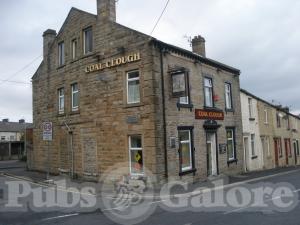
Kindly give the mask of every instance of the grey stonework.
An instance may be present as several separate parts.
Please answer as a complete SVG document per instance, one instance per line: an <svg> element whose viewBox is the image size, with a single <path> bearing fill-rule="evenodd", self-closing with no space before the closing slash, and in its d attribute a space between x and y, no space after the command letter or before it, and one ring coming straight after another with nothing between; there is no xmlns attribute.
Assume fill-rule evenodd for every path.
<svg viewBox="0 0 300 225"><path fill-rule="evenodd" d="M226 143L226 127L235 127L236 133L237 163L227 164L227 154L219 155L219 172L228 174L241 172L243 163L241 114L239 94L239 71L235 69L184 50L174 47L174 51L169 50L163 52L164 88L166 121L166 140L164 139L163 102L161 75L161 55L162 43L146 35L113 22L115 15L111 12L98 17L80 10L72 8L63 26L51 43L47 40L46 54L42 63L33 77L34 156L31 164L33 169L45 171L47 163L47 144L42 139L42 122L47 121L53 122L54 128L54 138L50 145L50 169L53 174L71 168L71 156L70 135L66 123L72 131L75 173L83 178L87 174L93 174L98 177L117 162L129 162L128 135L142 134L144 164L157 178L158 182L165 180L165 166L164 143L167 142L168 176L177 179L187 179L202 180L207 178L206 153L206 136L202 120L195 120L195 108L203 109L203 77L205 73L213 78L215 94L221 98L216 103L216 107L224 111L224 81L232 84L234 112L225 112L225 120L218 123L222 126L217 130L218 144ZM179 177L179 160L178 149L169 148L169 137L178 137L177 126L194 126L195 166L197 170L194 174ZM177 98L172 98L171 94L169 70L179 66L189 70L192 110L184 108L177 109ZM139 51L142 60L136 62L92 73L85 74L85 66L112 58L124 56ZM141 103L136 105L127 105L126 100L126 72L136 70L140 70ZM91 26L93 30L93 53L83 56L83 29ZM76 113L71 111L71 84L76 82L79 86L79 109ZM58 98L57 89L65 88L65 114L58 114ZM58 67L58 45L63 40L65 44L65 65ZM75 39L78 43L77 50L78 54L75 60L71 60L71 49L70 42ZM130 117L139 118L133 123L127 123ZM111 17L103 20L104 15Z"/></svg>

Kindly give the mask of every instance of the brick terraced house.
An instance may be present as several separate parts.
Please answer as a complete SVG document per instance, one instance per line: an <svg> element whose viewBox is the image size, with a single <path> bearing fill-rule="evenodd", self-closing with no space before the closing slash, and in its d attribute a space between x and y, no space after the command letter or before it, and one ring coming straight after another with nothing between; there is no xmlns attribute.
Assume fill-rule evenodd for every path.
<svg viewBox="0 0 300 225"><path fill-rule="evenodd" d="M115 0L97 0L97 15L72 8L59 32L48 30L44 32L44 59L32 79L33 89L34 147L31 168L36 170L45 171L49 160L51 173L71 173L83 178L97 178L113 165L120 162L127 162L129 174L133 176L147 176L145 168L151 171L159 182L167 179L202 180L220 174L232 174L242 172L243 164L242 122L241 116L239 70L207 58L205 52L205 40L199 35L192 40L193 52L160 41L144 34L116 23L116 9ZM48 121L53 123L53 142L43 142L42 123Z"/></svg>

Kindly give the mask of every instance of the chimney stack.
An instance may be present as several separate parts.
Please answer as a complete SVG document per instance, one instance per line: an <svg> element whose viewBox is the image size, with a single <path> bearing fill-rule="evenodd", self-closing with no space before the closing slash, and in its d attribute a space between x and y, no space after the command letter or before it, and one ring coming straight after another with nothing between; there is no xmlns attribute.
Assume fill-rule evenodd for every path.
<svg viewBox="0 0 300 225"><path fill-rule="evenodd" d="M116 0L97 0L97 15L101 22L102 21L109 21L116 22Z"/></svg>
<svg viewBox="0 0 300 225"><path fill-rule="evenodd" d="M20 119L19 122L19 124L24 124L25 122L25 120L24 119Z"/></svg>
<svg viewBox="0 0 300 225"><path fill-rule="evenodd" d="M195 36L192 40L192 51L195 53L204 57L206 57L205 43L205 39L202 36L198 35L199 36Z"/></svg>
<svg viewBox="0 0 300 225"><path fill-rule="evenodd" d="M57 35L55 30L49 29L47 30L43 33L43 56L45 60L47 56L48 56L50 47L54 40L55 40L56 36Z"/></svg>
<svg viewBox="0 0 300 225"><path fill-rule="evenodd" d="M3 119L2 122L7 123L9 122L9 119Z"/></svg>

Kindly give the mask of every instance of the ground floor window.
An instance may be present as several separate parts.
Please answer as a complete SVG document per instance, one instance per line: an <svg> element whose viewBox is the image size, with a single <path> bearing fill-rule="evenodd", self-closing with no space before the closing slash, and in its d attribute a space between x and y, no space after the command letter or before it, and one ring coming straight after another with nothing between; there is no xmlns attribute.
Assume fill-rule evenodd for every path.
<svg viewBox="0 0 300 225"><path fill-rule="evenodd" d="M180 173L190 171L194 169L194 157L193 150L192 133L193 135L192 128L190 127L181 127L183 128L178 128L179 145L180 163Z"/></svg>
<svg viewBox="0 0 300 225"><path fill-rule="evenodd" d="M270 157L270 146L269 137L261 137L261 141L263 149L264 154L266 152L268 157L269 155Z"/></svg>
<svg viewBox="0 0 300 225"><path fill-rule="evenodd" d="M142 139L141 135L132 135L134 136L129 136L129 148L130 166L130 173L133 174L144 174L143 154Z"/></svg>
<svg viewBox="0 0 300 225"><path fill-rule="evenodd" d="M276 142L278 151L280 157L284 156L283 155L282 147L281 140L279 137Z"/></svg>
<svg viewBox="0 0 300 225"><path fill-rule="evenodd" d="M292 152L291 147L290 139L285 139L285 145L286 151L288 154L290 158L292 156Z"/></svg>
<svg viewBox="0 0 300 225"><path fill-rule="evenodd" d="M294 140L293 142L293 146L295 153L299 156L300 155L299 142L298 140Z"/></svg>
<svg viewBox="0 0 300 225"><path fill-rule="evenodd" d="M251 134L251 148L252 156L256 156L255 145L255 134Z"/></svg>
<svg viewBox="0 0 300 225"><path fill-rule="evenodd" d="M227 148L228 155L228 159L229 161L236 160L235 142L235 129L233 128L230 128L226 129Z"/></svg>

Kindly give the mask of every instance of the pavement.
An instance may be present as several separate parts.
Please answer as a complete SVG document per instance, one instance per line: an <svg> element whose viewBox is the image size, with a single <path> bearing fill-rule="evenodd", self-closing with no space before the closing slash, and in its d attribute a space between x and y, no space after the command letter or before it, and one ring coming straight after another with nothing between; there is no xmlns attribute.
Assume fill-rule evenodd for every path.
<svg viewBox="0 0 300 225"><path fill-rule="evenodd" d="M202 190L212 190L211 184L217 177L210 181L192 184L189 184L187 189L182 188L174 189L171 198L175 203L182 202L189 202L188 205L176 208L167 206L168 199L160 198L155 198L147 200L145 205L138 206L137 210L145 208L150 212L125 224L126 219L119 220L115 218L116 212L118 215L118 210L114 208L109 208L101 203L98 208L85 212L75 209L67 210L59 207L51 210L45 210L42 206L40 210L28 209L23 212L19 209L14 212L1 212L8 200L6 193L10 191L4 183L10 181L30 181L31 188L37 190L42 187L45 192L54 187L45 183L45 174L27 171L23 163L23 167L17 162L12 163L10 168L0 169L0 200L0 225L9 225L62 224L73 224L71 225L84 224L94 225L99 224L124 224L161 225L165 224L184 225L200 224L211 225L225 224L262 225L295 225L300 224L300 218L299 214L300 208L298 194L296 197L296 202L295 207L283 212L268 210L256 210L251 206L223 210L221 209L214 209L211 211L205 211L197 209L193 202L200 195ZM249 173L228 177L227 182L222 186L216 187L213 189L224 190L225 194L229 193L232 187L245 187L247 184L261 187L268 184L281 184L284 182L293 186L293 193L297 195L300 190L300 167L289 167ZM28 205L32 204L32 195L20 200ZM281 194L278 196L274 196L265 200L265 203L282 198ZM102 202L107 197L95 194L97 201ZM68 190L59 189L58 191L65 194L60 194L61 198L68 194ZM81 182L71 181L68 185L78 187ZM53 179L60 179L64 177L58 176ZM9 162L5 162L6 166L10 164ZM18 168L16 164L21 166Z"/></svg>

